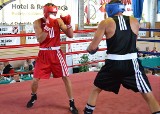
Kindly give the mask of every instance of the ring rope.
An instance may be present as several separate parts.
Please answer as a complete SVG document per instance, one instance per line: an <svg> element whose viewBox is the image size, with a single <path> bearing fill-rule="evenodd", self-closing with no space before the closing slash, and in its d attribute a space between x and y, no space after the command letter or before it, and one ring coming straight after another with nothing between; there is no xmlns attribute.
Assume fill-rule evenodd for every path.
<svg viewBox="0 0 160 114"><path fill-rule="evenodd" d="M21 33L17 34L0 34L0 38L5 37L18 37L31 36L35 36L35 33ZM73 33L84 33L82 34L90 32L95 32L97 30L93 29L90 29L92 30L81 30L73 31ZM61 34L64 34L62 31Z"/></svg>
<svg viewBox="0 0 160 114"><path fill-rule="evenodd" d="M36 47L40 45L37 43L35 44L28 44L14 45L0 46L0 49L5 49L12 48L16 48L29 47ZM89 39L87 40L82 40L68 41L61 41L61 44L65 44L78 43L87 42L91 42L92 40L93 39ZM106 38L102 38L102 40L106 40Z"/></svg>
<svg viewBox="0 0 160 114"><path fill-rule="evenodd" d="M160 53L158 51L157 53L151 52L142 51L138 51L138 53L148 54L153 55L160 56Z"/></svg>
<svg viewBox="0 0 160 114"><path fill-rule="evenodd" d="M160 29L156 29L144 28L140 28L139 31L149 31L160 32Z"/></svg>
<svg viewBox="0 0 160 114"><path fill-rule="evenodd" d="M0 38L5 37L18 37L31 36L35 36L35 33L22 33L20 34L4 34L0 35ZM77 30L72 32L75 33L84 33L82 34L90 32L94 32L97 30L95 29L89 29L91 30L87 29L89 30ZM140 28L139 31L149 31L160 32L160 29L152 29ZM62 31L61 34L64 34Z"/></svg>
<svg viewBox="0 0 160 114"><path fill-rule="evenodd" d="M16 70L16 73L5 74L1 74L0 76L6 76L4 77L12 76L18 74L33 74L33 71L25 72L17 72ZM104 62L106 60L95 60L97 61L88 62L84 64L80 64L69 66L68 65L69 69L71 67L79 66L82 66L90 64L92 64L100 62Z"/></svg>
<svg viewBox="0 0 160 114"><path fill-rule="evenodd" d="M28 47L32 47L39 46L39 44L23 44L21 45L4 46L0 46L0 49L17 48ZM28 56L26 57L18 57L14 58L0 59L0 62L10 61L21 60L30 59L34 59L38 57L36 56ZM13 34L15 35L11 34L8 34L0 35L0 39L2 37L12 37L21 36L19 37L24 36L35 36L35 34L33 33L28 33L26 34L15 34L17 35ZM68 41L62 41L61 44L79 43L84 42L89 42L93 40L91 39L87 39L89 40L84 40ZM78 64L70 66L67 67L81 66L100 62L104 62L106 60L95 60L97 61L88 62L84 64ZM82 34L89 32L95 32L95 28L94 30L82 30L74 31L74 33L84 33ZM66 55L75 54L83 53L87 53L87 51L76 51L74 52L63 53ZM140 28L140 31L155 31L160 32L160 29L146 29ZM140 39L136 39L139 41L157 42L160 42L160 40L156 40ZM138 51L141 53L155 55L160 55L160 53L156 53L150 52ZM108 48L102 48L97 51L103 51L107 49ZM16 73L23 74L28 74L25 72L18 72ZM11 74L6 74L6 76L9 75L15 75L15 73ZM153 69L160 70L160 68L151 68ZM151 67L147 67L143 66L146 68L150 68ZM106 38L101 39L104 40L106 40Z"/></svg>
<svg viewBox="0 0 160 114"><path fill-rule="evenodd" d="M152 39L154 40L150 39L152 40L148 39L138 39L136 40L140 41L153 42L160 42L160 40L156 40Z"/></svg>
<svg viewBox="0 0 160 114"><path fill-rule="evenodd" d="M74 51L76 52L71 52L63 53L66 55L76 54L85 53L89 53L86 51ZM96 51L104 51L108 48L101 48Z"/></svg>

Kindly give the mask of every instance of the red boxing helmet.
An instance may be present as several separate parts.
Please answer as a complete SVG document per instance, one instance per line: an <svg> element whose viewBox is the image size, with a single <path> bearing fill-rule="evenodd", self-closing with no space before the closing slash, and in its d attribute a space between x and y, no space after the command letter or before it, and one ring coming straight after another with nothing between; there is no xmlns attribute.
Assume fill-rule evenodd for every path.
<svg viewBox="0 0 160 114"><path fill-rule="evenodd" d="M45 18L49 17L49 13L57 13L58 11L58 7L56 6L44 6L43 8L44 16Z"/></svg>

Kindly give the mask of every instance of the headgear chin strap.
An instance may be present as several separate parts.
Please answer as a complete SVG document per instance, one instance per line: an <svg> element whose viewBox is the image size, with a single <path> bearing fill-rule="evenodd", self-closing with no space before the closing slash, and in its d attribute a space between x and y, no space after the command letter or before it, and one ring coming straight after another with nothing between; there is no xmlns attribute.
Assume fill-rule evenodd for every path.
<svg viewBox="0 0 160 114"><path fill-rule="evenodd" d="M45 18L49 17L49 13L57 13L58 11L58 7L56 6L44 6L43 8L44 16Z"/></svg>
<svg viewBox="0 0 160 114"><path fill-rule="evenodd" d="M122 14L125 10L125 6L121 3L114 3L110 4L106 4L105 7L106 11L108 15L108 17L112 17L116 14L120 12L122 12Z"/></svg>

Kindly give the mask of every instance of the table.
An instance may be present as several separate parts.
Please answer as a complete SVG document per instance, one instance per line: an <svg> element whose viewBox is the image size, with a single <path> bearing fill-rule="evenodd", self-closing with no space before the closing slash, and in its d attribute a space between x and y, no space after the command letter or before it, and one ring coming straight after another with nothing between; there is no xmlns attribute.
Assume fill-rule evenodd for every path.
<svg viewBox="0 0 160 114"><path fill-rule="evenodd" d="M149 57L151 56L147 57L140 57L139 60L141 61L142 65L142 66L147 67L153 68L157 68L157 66L160 66L160 57L153 56Z"/></svg>

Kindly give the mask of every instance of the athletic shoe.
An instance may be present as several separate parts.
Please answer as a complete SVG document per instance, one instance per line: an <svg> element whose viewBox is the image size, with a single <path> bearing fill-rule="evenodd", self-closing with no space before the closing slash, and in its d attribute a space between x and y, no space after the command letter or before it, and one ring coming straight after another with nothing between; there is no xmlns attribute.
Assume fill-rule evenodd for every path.
<svg viewBox="0 0 160 114"><path fill-rule="evenodd" d="M31 94L31 99L30 100L27 104L27 108L28 108L32 107L37 99L37 95L35 94Z"/></svg>
<svg viewBox="0 0 160 114"><path fill-rule="evenodd" d="M71 106L73 107L70 107L70 110L72 114L78 114L78 111L76 107L75 106Z"/></svg>

